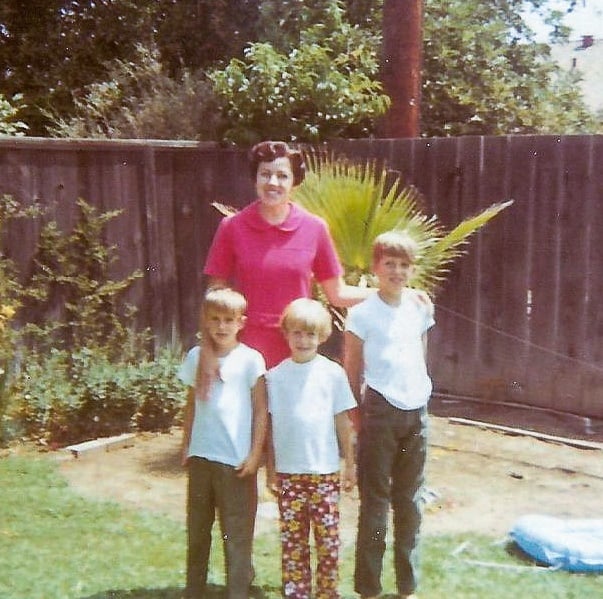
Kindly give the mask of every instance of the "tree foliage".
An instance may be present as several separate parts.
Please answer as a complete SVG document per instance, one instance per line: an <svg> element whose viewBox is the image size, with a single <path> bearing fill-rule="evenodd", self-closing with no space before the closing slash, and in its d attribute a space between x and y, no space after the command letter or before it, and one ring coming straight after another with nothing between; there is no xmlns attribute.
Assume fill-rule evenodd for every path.
<svg viewBox="0 0 603 599"><path fill-rule="evenodd" d="M46 121L41 110L49 108L68 115L72 106L72 92L91 82L105 79L107 62L117 58L125 58L133 55L137 43L148 39L151 35L149 12L144 3L127 0L97 0L79 1L57 0L4 0L0 4L0 91L9 98L18 93L23 95L26 108L20 112L20 118L30 126L31 134L44 134Z"/></svg>
<svg viewBox="0 0 603 599"><path fill-rule="evenodd" d="M243 60L233 59L225 69L212 72L211 76L216 92L225 104L225 119L230 125L223 136L233 141L251 143L263 138L277 137L295 140L316 141L338 136L357 136L370 134L374 119L384 112L389 101L382 91L380 83L372 78L361 66L365 59L360 53L333 54L329 47L303 43L286 54L280 53L267 43L256 43L249 48Z"/></svg>
<svg viewBox="0 0 603 599"><path fill-rule="evenodd" d="M22 306L19 318L23 324L22 337L27 347L47 354L53 347L71 351L83 347L102 350L111 359L127 359L135 357L147 335L134 333L134 307L123 302L123 295L142 274L138 270L119 280L113 280L110 275L111 264L117 259L115 247L106 245L103 237L106 223L119 215L120 211L100 212L81 198L77 203L79 210L78 220L69 234L60 231L55 221L49 222L42 228L33 261L32 271L24 286Z"/></svg>
<svg viewBox="0 0 603 599"><path fill-rule="evenodd" d="M293 1L280 3L264 3L260 26L267 41L250 44L242 60L233 58L224 69L215 69L210 74L216 92L224 103L225 117L230 125L224 136L234 141L253 142L261 138L276 137L308 141L316 141L338 136L357 136L370 134L376 118L386 110L388 102L378 78L377 39L368 32L347 22L343 8L334 0Z"/></svg>
<svg viewBox="0 0 603 599"><path fill-rule="evenodd" d="M475 134L554 133L573 133L593 131L594 122L580 97L578 89L550 59L550 46L534 42L531 31L521 18L520 9L528 3L522 0L482 2L475 0L425 0L425 11L422 116L422 133L428 136L441 136ZM561 14L549 15L549 21L554 28ZM557 37L568 32L557 26ZM533 4L542 5L542 0L534 0Z"/></svg>
<svg viewBox="0 0 603 599"><path fill-rule="evenodd" d="M26 124L18 119L18 115L20 107L22 104L22 96L19 94L14 96L10 101L1 94L0 95L0 135L23 136L29 127Z"/></svg>
<svg viewBox="0 0 603 599"><path fill-rule="evenodd" d="M379 81L382 0L158 0L150 3L125 0L4 0L0 4L0 92L18 111L9 120L26 124L30 135L47 135L50 115L59 121L59 130L66 124L87 135L208 138L228 138L243 141L276 134L280 137L317 140L336 135L355 136L373 133L376 118L386 106ZM422 120L423 135L526 133L572 133L596 131L596 123L583 105L573 76L561 74L549 57L549 45L536 43L521 15L529 7L541 12L554 40L566 39L568 32L560 20L564 13L551 11L546 0L425 0ZM215 116L208 121L208 115L220 112L205 76L210 71L228 126L222 128ZM150 79L157 85L157 96L147 93ZM153 48L151 66L141 48ZM577 2L567 0L568 11Z"/></svg>
<svg viewBox="0 0 603 599"><path fill-rule="evenodd" d="M184 69L195 70L204 69L219 63L228 61L232 57L242 57L244 48L249 42L257 39L257 31L261 0L157 0L154 4L153 20L156 33L155 40L167 73L176 77Z"/></svg>
<svg viewBox="0 0 603 599"><path fill-rule="evenodd" d="M170 77L163 68L157 51L139 46L134 60L115 60L108 70L108 81L89 84L75 100L74 114L65 119L58 113L52 116L53 125L49 127L51 133L59 137L178 139L203 140L216 139L221 123L219 107L210 84L202 73L183 69L177 77Z"/></svg>

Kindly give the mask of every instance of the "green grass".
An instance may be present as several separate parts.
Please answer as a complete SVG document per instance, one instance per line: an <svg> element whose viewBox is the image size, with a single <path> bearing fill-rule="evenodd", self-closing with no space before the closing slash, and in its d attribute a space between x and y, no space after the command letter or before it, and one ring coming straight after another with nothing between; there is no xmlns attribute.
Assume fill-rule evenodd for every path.
<svg viewBox="0 0 603 599"><path fill-rule="evenodd" d="M184 581L185 531L182 525L164 517L132 511L111 503L85 500L70 490L51 462L43 459L9 457L0 460L0 599L180 599ZM603 579L594 575L581 575L550 571L535 567L495 539L477 536L454 535L425 538L422 548L422 578L420 592L425 599L532 599L538 597L550 599L566 599L602 596ZM278 540L274 534L257 538L254 557L258 586L253 593L255 597L269 599L280 597L280 569ZM346 599L354 597L352 582L353 548L349 547L343 553L341 571L341 594ZM217 550L212 557L209 597L221 597L224 582L221 551ZM386 555L384 585L386 592L393 592L394 588L391 572L391 556Z"/></svg>

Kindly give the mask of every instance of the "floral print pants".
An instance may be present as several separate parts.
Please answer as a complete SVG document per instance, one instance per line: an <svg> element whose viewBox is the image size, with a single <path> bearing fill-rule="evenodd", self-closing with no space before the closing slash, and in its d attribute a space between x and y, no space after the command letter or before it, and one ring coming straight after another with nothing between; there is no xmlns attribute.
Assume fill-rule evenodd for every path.
<svg viewBox="0 0 603 599"><path fill-rule="evenodd" d="M282 559L282 579L284 596L293 599L309 599L311 595L317 599L335 599L339 597L338 592L339 514L340 481L338 472L333 474L278 474L280 488L279 501ZM310 554L310 527L313 528L316 552L316 592L312 594L312 576Z"/></svg>

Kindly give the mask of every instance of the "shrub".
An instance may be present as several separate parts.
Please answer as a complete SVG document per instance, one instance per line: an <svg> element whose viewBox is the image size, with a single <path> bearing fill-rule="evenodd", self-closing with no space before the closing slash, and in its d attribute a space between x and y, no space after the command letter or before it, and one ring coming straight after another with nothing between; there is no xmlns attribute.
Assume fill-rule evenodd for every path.
<svg viewBox="0 0 603 599"><path fill-rule="evenodd" d="M115 246L107 246L104 237L106 224L119 215L121 211L100 212L81 198L77 202L79 210L78 218L72 231L68 233L61 232L53 220L42 228L33 261L32 273L26 282L27 293L24 299L21 320L25 323L23 341L30 347L42 353L54 348L77 350L84 347L97 347L116 361L139 357L146 340L146 332L134 333L135 307L123 302L123 296L142 275L141 271L135 271L123 279L115 280L110 278L111 266L117 259Z"/></svg>
<svg viewBox="0 0 603 599"><path fill-rule="evenodd" d="M19 332L15 325L16 313L20 306L23 289L19 281L17 269L11 260L6 257L1 249L4 245L4 229L7 222L12 219L37 216L41 211L37 204L24 209L10 196L5 194L0 197L0 444L4 443L8 437L6 413L9 407L19 336ZM2 117L1 94L0 95L0 121Z"/></svg>
<svg viewBox="0 0 603 599"><path fill-rule="evenodd" d="M143 361L137 364L113 363L102 353L84 347L74 353L54 349L47 355L32 354L24 362L14 387L13 409L10 415L20 435L56 446L133 431L166 431L173 425L183 405L184 395L182 385L175 379L176 357L164 351L156 361Z"/></svg>
<svg viewBox="0 0 603 599"><path fill-rule="evenodd" d="M134 415L134 424L137 430L165 432L174 424L183 407L184 395L183 386L175 379L177 359L167 351L163 351L153 362L140 363L136 371L136 375L132 381L131 388L134 394L139 398L137 411Z"/></svg>

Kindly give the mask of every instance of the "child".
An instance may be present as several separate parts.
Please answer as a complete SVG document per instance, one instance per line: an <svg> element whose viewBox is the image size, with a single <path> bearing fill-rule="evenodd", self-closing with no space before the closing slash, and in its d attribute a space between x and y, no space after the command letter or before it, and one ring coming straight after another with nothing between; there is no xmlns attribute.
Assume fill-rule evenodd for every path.
<svg viewBox="0 0 603 599"><path fill-rule="evenodd" d="M412 273L418 249L416 243L406 234L392 231L378 235L373 246L373 269L378 281L378 292L348 311L344 341L344 364L353 392L359 401L360 421L358 444L358 481L360 502L355 571L355 590L364 598L378 596L381 591L381 574L390 501L393 508L394 538L394 558L398 597L415 598L414 592L417 585L417 544L421 517L420 500L427 446L427 404L432 388L425 361L426 347L426 331L434 324L432 304L421 300L406 286ZM366 384L363 401L360 401L362 378Z"/></svg>
<svg viewBox="0 0 603 599"><path fill-rule="evenodd" d="M347 412L356 405L344 371L340 365L317 353L318 347L331 334L331 317L320 302L301 297L288 305L281 318L281 327L291 353L290 357L268 371L267 377L270 423L267 480L269 489L278 496L281 533L283 595L297 599L306 599L312 596L318 599L334 599L338 597L339 502L340 484L347 492L355 485L355 474L350 420ZM311 593L312 575L310 561L309 533L313 527L316 551L316 593ZM340 449L345 463L340 483Z"/></svg>
<svg viewBox="0 0 603 599"><path fill-rule="evenodd" d="M199 365L200 346L189 351L179 371L179 377L189 388L185 411L182 458L189 470L187 516L188 538L186 598L201 598L205 590L211 541L211 532L217 508L223 538L226 563L227 596L231 599L248 599L252 574L251 558L254 520L257 504L256 473L262 457L267 425L267 404L264 379L265 363L260 353L239 342L237 336L245 321L246 302L242 295L225 288L207 291L200 319L200 328L204 343L209 343L218 358L219 376L213 381L206 398L199 391Z"/></svg>

